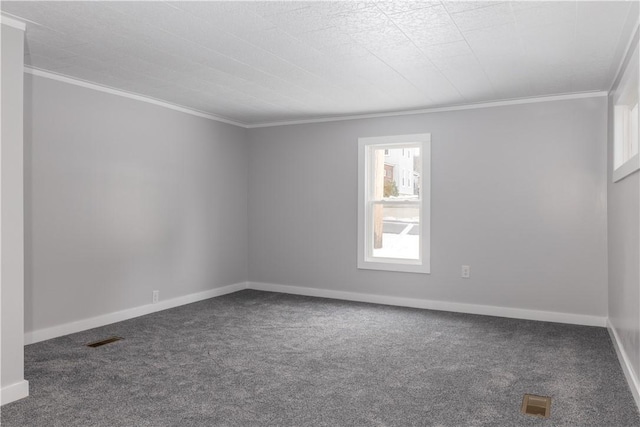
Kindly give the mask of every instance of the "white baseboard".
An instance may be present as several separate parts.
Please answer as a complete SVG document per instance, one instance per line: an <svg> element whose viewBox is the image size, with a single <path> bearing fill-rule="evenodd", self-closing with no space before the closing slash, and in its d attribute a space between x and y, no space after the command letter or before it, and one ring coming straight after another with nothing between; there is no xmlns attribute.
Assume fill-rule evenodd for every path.
<svg viewBox="0 0 640 427"><path fill-rule="evenodd" d="M607 319L607 328L617 355L624 374L637 406L640 408L640 383L639 383L635 372L618 334L612 324Z"/></svg>
<svg viewBox="0 0 640 427"><path fill-rule="evenodd" d="M501 307L440 301L359 293L256 282L241 282L230 285L162 301L156 304L150 304L51 327L25 333L25 345L34 343L94 328L199 301L239 291L245 289L251 289L274 292L380 304L445 311L512 318L605 327L607 325L605 317Z"/></svg>
<svg viewBox="0 0 640 427"><path fill-rule="evenodd" d="M244 282L240 282L235 284L161 301L155 304L149 304L120 311L68 323L25 333L25 345L34 343L106 325L183 305L215 297L224 295L246 289L248 283Z"/></svg>
<svg viewBox="0 0 640 427"><path fill-rule="evenodd" d="M440 301L421 299L388 296L312 288L256 282L249 282L247 286L249 289L318 297L380 304L454 312L531 320L604 327L606 326L606 317L524 309Z"/></svg>
<svg viewBox="0 0 640 427"><path fill-rule="evenodd" d="M1 388L0 393L0 405L4 405L21 399L29 396L29 383L25 380L21 381Z"/></svg>

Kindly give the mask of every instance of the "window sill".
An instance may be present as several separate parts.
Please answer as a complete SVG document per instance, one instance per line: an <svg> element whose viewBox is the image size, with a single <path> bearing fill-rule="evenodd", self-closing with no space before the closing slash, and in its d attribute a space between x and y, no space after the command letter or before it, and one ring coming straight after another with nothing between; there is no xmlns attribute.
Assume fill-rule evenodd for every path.
<svg viewBox="0 0 640 427"><path fill-rule="evenodd" d="M612 178L614 183L619 181L639 170L640 170L640 155L637 154L631 158L624 163L619 167L613 171Z"/></svg>
<svg viewBox="0 0 640 427"><path fill-rule="evenodd" d="M411 264L388 262L364 261L358 261L358 269L379 270L383 271L398 272L404 272L426 274L430 274L430 266L423 264Z"/></svg>

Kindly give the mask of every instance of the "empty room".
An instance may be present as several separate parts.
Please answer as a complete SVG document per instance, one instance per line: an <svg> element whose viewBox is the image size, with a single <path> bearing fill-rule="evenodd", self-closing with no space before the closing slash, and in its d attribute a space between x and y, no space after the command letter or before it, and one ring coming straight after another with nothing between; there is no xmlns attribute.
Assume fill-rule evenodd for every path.
<svg viewBox="0 0 640 427"><path fill-rule="evenodd" d="M222 426L640 426L640 308L639 3L635 1L69 1L1 1L0 282L0 421L5 427Z"/></svg>

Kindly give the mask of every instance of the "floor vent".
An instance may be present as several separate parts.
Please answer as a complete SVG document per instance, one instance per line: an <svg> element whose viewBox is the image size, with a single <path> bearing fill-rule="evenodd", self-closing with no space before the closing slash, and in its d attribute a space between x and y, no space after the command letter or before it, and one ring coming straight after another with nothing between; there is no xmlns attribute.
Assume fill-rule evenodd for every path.
<svg viewBox="0 0 640 427"><path fill-rule="evenodd" d="M529 394L525 394L523 400L521 410L523 414L535 416L545 418L549 418L550 415L551 397L533 395Z"/></svg>
<svg viewBox="0 0 640 427"><path fill-rule="evenodd" d="M123 339L123 338L115 336L113 336L106 339L98 341L93 342L86 345L86 346L96 348L94 347L98 347L118 341Z"/></svg>

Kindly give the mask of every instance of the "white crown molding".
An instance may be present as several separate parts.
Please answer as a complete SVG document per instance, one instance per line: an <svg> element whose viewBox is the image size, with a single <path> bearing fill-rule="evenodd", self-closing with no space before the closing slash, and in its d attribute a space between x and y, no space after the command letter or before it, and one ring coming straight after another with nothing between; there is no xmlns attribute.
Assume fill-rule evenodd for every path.
<svg viewBox="0 0 640 427"><path fill-rule="evenodd" d="M567 313L494 306L411 298L341 291L257 282L249 282L246 288L257 290L334 299L397 306L434 310L520 319L602 327L606 326L606 318L598 316Z"/></svg>
<svg viewBox="0 0 640 427"><path fill-rule="evenodd" d="M4 405L27 397L29 396L29 384L27 380L23 380L13 384L3 387L0 391L0 405Z"/></svg>
<svg viewBox="0 0 640 427"><path fill-rule="evenodd" d="M23 22L8 15L4 13L0 13L0 22L4 25L5 25L18 29L22 31L26 31L26 24Z"/></svg>
<svg viewBox="0 0 640 427"><path fill-rule="evenodd" d="M489 108L533 103L559 101L608 96L608 91L593 91L591 92L585 92L525 98L460 105L393 112L364 114L307 119L296 120L255 124L249 124L245 126L250 129L257 128L315 123L342 121L401 116L456 111L485 108Z"/></svg>
<svg viewBox="0 0 640 427"><path fill-rule="evenodd" d="M24 341L26 345L90 329L107 325L160 311L220 296L246 289L246 282L242 282L225 286L201 292L178 297L166 300L162 300L155 304L148 304L120 311L105 314L86 319L76 321L54 326L25 333Z"/></svg>
<svg viewBox="0 0 640 427"><path fill-rule="evenodd" d="M25 73L107 93L157 105L177 111L215 121L229 124L247 129L317 123L390 117L413 115L486 108L545 102L569 100L596 97L608 96L608 91L598 91L553 95L469 104L402 111L327 117L251 124L232 120L146 96L111 87L105 86L33 67L25 66Z"/></svg>
<svg viewBox="0 0 640 427"><path fill-rule="evenodd" d="M623 346L619 336L610 321L610 319L607 319L607 329L609 333L621 367L635 401L636 405L640 408L640 385L634 371L633 366Z"/></svg>
<svg viewBox="0 0 640 427"><path fill-rule="evenodd" d="M139 101L148 103L203 118L236 126L246 128L246 124L214 115L203 112L150 97L90 82L44 70L33 67L25 66L25 73L40 77L51 79L86 88Z"/></svg>

